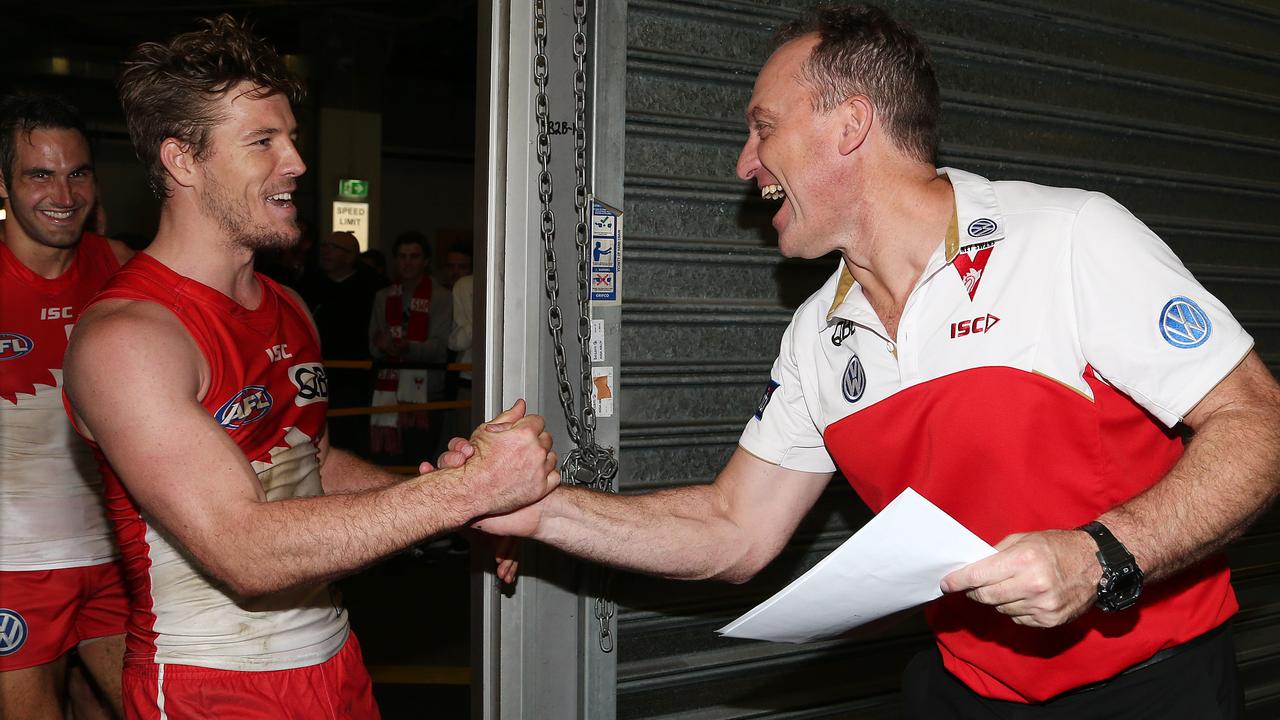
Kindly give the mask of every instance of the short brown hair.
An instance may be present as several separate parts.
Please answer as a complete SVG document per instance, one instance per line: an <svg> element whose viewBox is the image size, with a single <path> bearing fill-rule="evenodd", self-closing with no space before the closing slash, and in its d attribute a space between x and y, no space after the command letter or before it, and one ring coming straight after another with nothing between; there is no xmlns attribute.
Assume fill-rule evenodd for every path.
<svg viewBox="0 0 1280 720"><path fill-rule="evenodd" d="M866 95L884 116L887 133L904 150L918 160L931 162L937 149L940 110L939 91L930 54L924 42L907 26L895 20L883 9L868 5L838 7L823 5L779 28L773 39L773 48L814 32L821 38L801 68L801 81L814 90L813 105L818 112L828 112L856 94Z"/></svg>
<svg viewBox="0 0 1280 720"><path fill-rule="evenodd" d="M159 148L166 139L175 138L191 148L197 161L203 159L208 151L210 130L226 119L215 111L215 103L227 92L242 81L255 85L252 97L263 97L282 92L293 104L300 102L305 92L303 83L289 71L280 55L267 43L253 34L250 27L227 14L201 20L203 29L178 35L166 44L146 43L139 45L126 65L120 81L121 100L135 152L147 171L149 186L158 198L170 196L166 172L159 158Z"/></svg>
<svg viewBox="0 0 1280 720"><path fill-rule="evenodd" d="M88 141L88 133L79 111L62 97L48 94L18 93L0 98L0 173L7 187L11 187L19 137L27 141L35 130L55 129L74 130ZM90 143L90 156L92 162L92 147Z"/></svg>

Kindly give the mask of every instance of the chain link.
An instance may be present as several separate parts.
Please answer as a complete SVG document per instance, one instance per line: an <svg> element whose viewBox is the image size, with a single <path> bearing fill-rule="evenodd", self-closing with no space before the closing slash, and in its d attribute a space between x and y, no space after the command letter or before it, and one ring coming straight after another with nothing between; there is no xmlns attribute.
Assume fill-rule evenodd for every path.
<svg viewBox="0 0 1280 720"><path fill-rule="evenodd" d="M565 417L567 430L574 447L566 454L561 467L562 477L571 484L583 485L602 491L611 491L618 467L611 450L598 445L595 440L596 414L591 402L593 386L590 356L589 193L587 177L586 134L586 29L587 0L574 0L573 11L575 30L572 41L575 66L573 77L574 113L574 164L575 250L577 254L577 331L581 372L580 381L581 415L576 411L574 394L568 378L567 357L563 341L564 319L559 304L558 264L555 248L556 224L551 204L553 196L553 180L550 168L550 115L547 91L549 64L546 53L547 35L546 0L535 0L535 57L534 61L535 111L537 120L538 194L541 207L540 231L544 258L544 290L550 302L546 321L552 338L559 399ZM612 652L615 645L611 629L616 606L608 597L609 576L605 576L599 597L594 600L594 612L599 628L599 646L604 653Z"/></svg>

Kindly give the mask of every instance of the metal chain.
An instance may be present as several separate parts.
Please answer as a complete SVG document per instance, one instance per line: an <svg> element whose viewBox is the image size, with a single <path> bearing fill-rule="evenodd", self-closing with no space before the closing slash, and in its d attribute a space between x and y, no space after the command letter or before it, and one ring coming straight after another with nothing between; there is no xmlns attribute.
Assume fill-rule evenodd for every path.
<svg viewBox="0 0 1280 720"><path fill-rule="evenodd" d="M555 248L556 224L552 208L553 181L550 165L550 116L547 89L549 66L546 54L547 20L545 0L535 0L535 40L534 81L536 89L535 108L538 129L537 152L539 166L538 191L541 208L540 230L544 254L544 290L550 302L547 315L548 327L552 338L559 397L570 439L575 446L566 454L561 467L562 476L567 482L609 492L617 472L617 462L610 449L599 446L595 441L596 417L591 401L593 385L590 356L589 215L585 129L586 79L586 0L574 0L575 32L573 36L574 148L575 187L574 204L576 212L575 247L578 256L577 275L578 326L577 332L581 366L580 390L582 403L581 416L575 410L575 400L568 378L567 359L563 342L563 316L559 304L558 266ZM612 652L615 646L611 628L616 606L607 596L608 578L594 604L594 613L600 629L599 641L602 652Z"/></svg>
<svg viewBox="0 0 1280 720"><path fill-rule="evenodd" d="M614 638L611 630L612 620L615 614L615 603L608 597L612 578L611 571L605 568L599 568L598 572L603 575L601 582L602 587L599 595L594 602L594 612L599 628L599 645L601 650L606 653L612 652L614 648Z"/></svg>
<svg viewBox="0 0 1280 720"><path fill-rule="evenodd" d="M585 56L586 0L574 0L575 33L573 38L574 68L574 123L575 207L576 213L575 246L578 256L577 298L578 302L577 330L581 367L580 388L582 407L579 415L569 380L563 336L564 319L559 304L558 263L555 248L556 224L551 204L553 193L553 180L550 168L550 113L547 92L549 65L546 55L547 23L545 0L535 0L535 46L534 79L536 88L535 107L538 128L537 151L539 166L539 198L541 205L540 229L544 253L544 291L551 302L547 314L548 327L552 338L559 398L570 439L576 445L565 455L561 473L568 482L603 490L611 489L618 465L609 449L601 447L595 441L596 415L590 401L593 386L590 361L588 202L585 119L586 87Z"/></svg>

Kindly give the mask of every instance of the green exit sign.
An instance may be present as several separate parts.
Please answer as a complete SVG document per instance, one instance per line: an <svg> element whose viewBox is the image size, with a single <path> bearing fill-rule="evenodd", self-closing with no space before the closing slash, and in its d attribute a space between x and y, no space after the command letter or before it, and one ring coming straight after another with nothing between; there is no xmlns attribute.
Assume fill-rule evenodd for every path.
<svg viewBox="0 0 1280 720"><path fill-rule="evenodd" d="M353 179L340 179L339 195L346 198L367 198L369 187L369 181Z"/></svg>

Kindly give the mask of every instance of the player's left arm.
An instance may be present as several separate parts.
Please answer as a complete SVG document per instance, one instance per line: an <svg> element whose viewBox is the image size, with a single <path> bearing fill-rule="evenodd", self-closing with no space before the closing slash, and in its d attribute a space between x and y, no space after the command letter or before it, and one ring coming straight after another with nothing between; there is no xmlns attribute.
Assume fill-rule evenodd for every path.
<svg viewBox="0 0 1280 720"><path fill-rule="evenodd" d="M358 492L386 487L406 480L408 477L395 474L366 461L347 451L329 446L327 427L318 445L319 471L324 492L328 495Z"/></svg>
<svg viewBox="0 0 1280 720"><path fill-rule="evenodd" d="M317 445L317 449L321 482L325 494L351 493L387 487L409 478L389 472L350 453L330 446L327 423ZM306 303L298 292L286 286L280 286L294 300L296 307L305 315L318 347L320 343L318 328Z"/></svg>
<svg viewBox="0 0 1280 720"><path fill-rule="evenodd" d="M318 445L322 486L327 494L358 492L363 490L380 488L407 480L411 477L391 473L347 451L331 447L325 434ZM435 462L423 461L418 465L418 475L424 475L438 469L461 467L474 453L474 448L463 440L456 437L459 449L446 449ZM494 423L483 424L486 429L496 432L507 428L509 423Z"/></svg>

